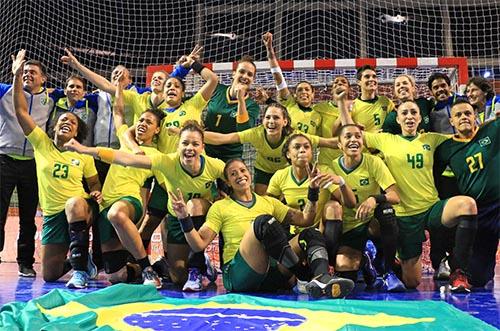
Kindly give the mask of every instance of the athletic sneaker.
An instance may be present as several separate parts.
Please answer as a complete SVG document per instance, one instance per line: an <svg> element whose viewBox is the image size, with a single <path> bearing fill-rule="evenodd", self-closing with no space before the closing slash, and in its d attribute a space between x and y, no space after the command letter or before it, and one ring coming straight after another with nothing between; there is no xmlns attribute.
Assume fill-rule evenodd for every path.
<svg viewBox="0 0 500 331"><path fill-rule="evenodd" d="M308 292L306 286L308 283L308 281L304 281L297 279L297 283L296 284L293 288L293 291L298 294L308 294Z"/></svg>
<svg viewBox="0 0 500 331"><path fill-rule="evenodd" d="M167 282L171 282L170 276L169 273L169 268L168 263L165 257L163 256L162 256L156 260L152 265L153 269L162 280L162 281Z"/></svg>
<svg viewBox="0 0 500 331"><path fill-rule="evenodd" d="M72 275L71 279L67 282L65 286L69 288L73 288L80 289L86 288L88 284L88 279L89 277L87 273L88 272L75 270Z"/></svg>
<svg viewBox="0 0 500 331"><path fill-rule="evenodd" d="M204 253L206 269L206 273L205 275L210 282L215 282L217 279L218 273L216 269L212 264L210 259L207 253Z"/></svg>
<svg viewBox="0 0 500 331"><path fill-rule="evenodd" d="M406 287L405 286L400 279L396 276L394 272L391 271L385 274L384 273L383 280L382 289L387 292L402 292L406 291Z"/></svg>
<svg viewBox="0 0 500 331"><path fill-rule="evenodd" d="M99 273L98 269L96 265L93 261L92 256L90 253L88 257L87 269L87 273L90 280L94 280L97 279Z"/></svg>
<svg viewBox="0 0 500 331"><path fill-rule="evenodd" d="M366 283L366 288L369 289L373 288L376 282L377 278L377 272L374 266L373 267L372 259L370 255L366 250L363 254L364 259L365 263L363 265L361 269L365 283Z"/></svg>
<svg viewBox="0 0 500 331"><path fill-rule="evenodd" d="M433 278L435 280L449 280L450 278L450 267L448 261L448 257L444 257L440 262L438 269L439 270L435 270Z"/></svg>
<svg viewBox="0 0 500 331"><path fill-rule="evenodd" d="M142 273L143 285L149 285L154 286L158 289L162 288L162 284L160 279L157 274L153 269L151 266L149 266L144 269L143 269Z"/></svg>
<svg viewBox="0 0 500 331"><path fill-rule="evenodd" d="M19 276L23 277L27 277L31 278L36 277L36 273L33 267L29 267L24 265L19 265L18 274Z"/></svg>
<svg viewBox="0 0 500 331"><path fill-rule="evenodd" d="M188 279L184 285L182 290L188 292L197 292L202 290L203 289L202 282L202 276L198 268L190 268L189 271L188 275Z"/></svg>
<svg viewBox="0 0 500 331"><path fill-rule="evenodd" d="M314 298L318 298L324 295L325 296L331 298L342 298L346 296L351 292L354 287L354 283L352 280L328 275L330 274L324 274L312 280L305 286L308 294Z"/></svg>
<svg viewBox="0 0 500 331"><path fill-rule="evenodd" d="M470 293L471 289L471 286L468 281L467 276L461 269L456 269L450 276L450 288L452 292L459 293Z"/></svg>

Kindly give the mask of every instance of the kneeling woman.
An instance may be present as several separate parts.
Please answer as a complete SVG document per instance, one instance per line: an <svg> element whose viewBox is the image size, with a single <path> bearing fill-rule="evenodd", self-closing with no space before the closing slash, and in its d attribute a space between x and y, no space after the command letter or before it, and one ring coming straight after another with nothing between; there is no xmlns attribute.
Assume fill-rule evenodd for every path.
<svg viewBox="0 0 500 331"><path fill-rule="evenodd" d="M14 82L13 100L17 118L20 125L29 142L33 145L35 158L40 201L44 216L42 234L42 264L43 280L48 281L56 281L73 267L74 273L65 286L72 288L85 288L89 278L94 278L97 274L97 269L90 259L88 252L89 240L88 228L97 212L97 205L94 200L99 202L101 198L100 185L93 159L89 156L85 156L63 150L63 145L71 139L81 141L85 138L87 130L85 123L74 114L67 112L60 115L54 127L54 137L52 141L48 136L35 122L28 112L28 106L24 93L22 83L22 75L25 51L21 50L18 54L13 64ZM81 178L85 178L91 192L90 195L85 192ZM70 249L69 264L64 262Z"/></svg>
<svg viewBox="0 0 500 331"><path fill-rule="evenodd" d="M307 286L308 292L314 297L325 295L329 297L343 297L351 291L354 285L352 281L330 276L328 272L328 259L324 240L320 232L313 228L302 231L300 235L289 242L287 233L280 224L289 224L305 227L312 225L316 214L316 203L318 199L320 185L331 180L330 175L320 174L313 168L307 202L301 211L288 207L274 198L255 194L251 187L251 176L247 167L242 160L235 159L227 162L223 173L232 192L228 197L213 204L208 213L206 222L198 231L194 230L193 221L189 213L181 191L170 192L170 201L179 219L185 236L193 251L203 251L220 231L224 238L224 251L223 282L226 289L233 292L268 291L291 287L292 273L297 272L301 264L297 254L305 253L314 278Z"/></svg>
<svg viewBox="0 0 500 331"><path fill-rule="evenodd" d="M104 148L94 148L91 153L96 155L106 162L148 169L152 169L155 177L167 192L173 191L178 188L182 189L184 194L183 199L189 202L189 212L198 228L203 224L212 196L214 181L223 177L224 163L220 160L202 155L204 147L203 140L203 130L196 121L187 121L181 129L177 153L165 154L161 153L149 156L136 155ZM168 234L166 244L167 258L170 264L170 276L175 284L184 284L183 290L190 291L198 291L202 290L201 275L207 267L203 253L190 255L191 251L182 233L179 222L174 216L174 210L170 199L168 203L169 215L167 224ZM71 141L67 147L87 154L91 150ZM140 243L140 238L136 238L136 243ZM211 281L210 275L206 275Z"/></svg>

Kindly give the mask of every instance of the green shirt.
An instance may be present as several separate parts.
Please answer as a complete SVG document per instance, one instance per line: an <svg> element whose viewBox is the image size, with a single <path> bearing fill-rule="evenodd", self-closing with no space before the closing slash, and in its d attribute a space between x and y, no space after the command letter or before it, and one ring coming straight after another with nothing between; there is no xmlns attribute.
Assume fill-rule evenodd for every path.
<svg viewBox="0 0 500 331"><path fill-rule="evenodd" d="M236 120L238 105L237 99L232 99L229 94L229 86L219 84L208 104L204 122L205 128L209 131L223 133L230 133L245 130L254 127L259 116L260 109L257 103L253 100L249 98L246 99L246 104L249 120L244 123L237 123ZM206 144L205 149L207 155L226 161L233 158L241 158L243 149L241 144L236 144L212 145Z"/></svg>
<svg viewBox="0 0 500 331"><path fill-rule="evenodd" d="M445 142L439 146L435 153L435 171L442 171L445 166L449 165L456 177L460 193L471 197L475 199L479 205L486 204L500 199L500 185L499 181L500 171L500 137L499 118L489 122L479 129L471 139L460 139L455 137Z"/></svg>

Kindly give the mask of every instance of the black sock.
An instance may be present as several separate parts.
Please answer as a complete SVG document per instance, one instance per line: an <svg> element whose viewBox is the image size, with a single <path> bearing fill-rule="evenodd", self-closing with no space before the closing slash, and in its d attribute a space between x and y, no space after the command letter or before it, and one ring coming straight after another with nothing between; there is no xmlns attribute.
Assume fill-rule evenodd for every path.
<svg viewBox="0 0 500 331"><path fill-rule="evenodd" d="M123 250L117 250L113 251L103 252L103 262L105 271L108 275L114 273L118 271L127 264L127 258L129 255L129 251Z"/></svg>
<svg viewBox="0 0 500 331"><path fill-rule="evenodd" d="M328 252L328 257L330 265L335 266L337 253L340 243L340 238L342 234L343 224L341 220L324 220L324 231L323 235L325 239L327 252Z"/></svg>
<svg viewBox="0 0 500 331"><path fill-rule="evenodd" d="M461 269L462 271L466 271L469 260L472 253L472 249L475 237L477 230L477 215L462 215L457 217L458 223L456 228L455 241L455 245L453 251L453 257L450 261L450 267L453 271L456 269Z"/></svg>
<svg viewBox="0 0 500 331"><path fill-rule="evenodd" d="M151 266L148 256L145 257L141 259L138 259L137 262L141 268L143 270L148 267Z"/></svg>
<svg viewBox="0 0 500 331"><path fill-rule="evenodd" d="M89 237L89 233L87 227L87 222L83 221L78 221L69 223L70 247L70 256L69 260L74 270L83 271L87 271L88 255Z"/></svg>

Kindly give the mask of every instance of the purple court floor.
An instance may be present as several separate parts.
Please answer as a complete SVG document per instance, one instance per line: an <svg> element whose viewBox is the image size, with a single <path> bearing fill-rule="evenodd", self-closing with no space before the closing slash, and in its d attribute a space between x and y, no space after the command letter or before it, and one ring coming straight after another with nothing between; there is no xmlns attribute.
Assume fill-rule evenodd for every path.
<svg viewBox="0 0 500 331"><path fill-rule="evenodd" d="M500 329L500 266L497 265L495 284L490 284L487 289L476 290L469 294L451 294L448 290L445 283L435 283L430 275L426 275L418 290L401 293L386 293L374 291L366 291L363 284L358 283L353 293L349 295L348 299L378 300L382 301L395 300L425 300L444 301L469 314L484 321ZM17 276L17 263L1 263L0 268L0 304L16 301L28 301L33 298L39 297L53 289L65 289L65 283L69 278L68 274L59 281L52 283L45 283L39 274L36 278L23 278ZM161 294L168 297L189 298L208 298L220 294L226 293L222 285L220 275L216 284L207 284L206 290L198 293L184 293L178 288L171 284L164 284ZM260 296L288 300L309 300L308 295L298 295L291 292L276 294L253 294ZM109 285L102 273L97 280L91 281L87 289L77 291L86 292L91 292ZM35 270L40 273L40 264L35 264ZM458 324L455 329L461 329ZM450 326L450 331L455 326Z"/></svg>

